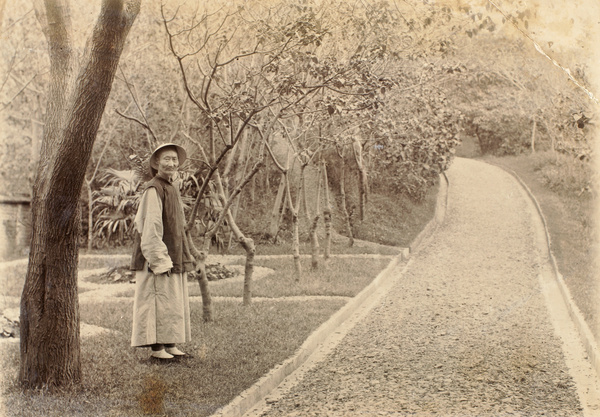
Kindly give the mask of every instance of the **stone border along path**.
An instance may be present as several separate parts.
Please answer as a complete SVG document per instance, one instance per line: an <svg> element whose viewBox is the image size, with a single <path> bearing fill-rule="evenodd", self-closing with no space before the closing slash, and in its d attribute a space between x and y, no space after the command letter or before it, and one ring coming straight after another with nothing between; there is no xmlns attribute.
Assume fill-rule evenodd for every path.
<svg viewBox="0 0 600 417"><path fill-rule="evenodd" d="M335 347L360 318L370 311L373 307L395 282L394 270L398 267L401 261L409 260L404 266L403 271L410 265L411 252L417 251L420 244L433 234L437 228L444 220L448 199L448 179L444 173L440 178L440 191L438 195L434 217L417 237L411 246L409 250L402 250L400 254L392 258L387 267L377 275L373 281L339 310L327 321L311 334L293 356L274 368L249 388L239 395L227 405L214 413L212 417L219 417L242 416L258 404L260 406L265 397L290 376L299 370L308 369L321 359L328 352Z"/></svg>
<svg viewBox="0 0 600 417"><path fill-rule="evenodd" d="M562 296L566 302L569 314L577 329L596 374L600 375L600 350L593 334L581 311L576 304L567 285L566 284L564 278L560 272L551 248L551 239L548 228L546 219L539 203L530 189L515 171L498 164L492 164L501 168L509 173L516 179L526 192L533 203L543 225L545 237L545 244L547 245L549 256L549 261L551 265L554 276Z"/></svg>
<svg viewBox="0 0 600 417"><path fill-rule="evenodd" d="M542 343L543 347L545 342L553 346L546 348L540 347L540 352L528 350L522 351L522 353L517 353L517 356L513 356L513 360L522 360L526 366L524 367L525 375L529 372L533 372L536 377L531 383L539 385L530 385L529 390L533 389L535 392L528 394L533 396L540 403L534 403L532 407L540 407L537 411L550 409L558 413L551 415L578 415L580 414L570 407L574 406L572 401L563 396L568 395L570 385L569 380L573 380L575 388L570 388L576 391L577 402L581 405L580 411L582 411L584 416L596 416L600 415L600 393L599 395L600 385L598 375L593 369L580 341L582 337L585 341L586 335L580 335L581 327L574 326L570 319L569 315L566 311L573 311L573 300L565 293L563 288L559 289L561 284L561 280L552 258L552 254L549 247L548 240L549 237L545 223L545 219L541 215L541 211L535 200L529 190L528 191L522 182L516 181L519 185L518 192L523 195L521 206L525 205L531 217L531 231L526 233L531 236L534 245L537 245L537 256L538 261L533 261L533 264L538 266L538 279L529 283L529 288L525 287L520 289L520 293L513 295L513 300L512 305L505 305L504 310L501 310L496 314L499 321L500 319L504 326L508 326L505 322L513 321L513 326L527 325L536 327L531 321L535 322L536 319L542 320L538 324L539 329L534 330L534 335L528 336L533 338L533 340L529 340L509 339L509 343L513 343L517 344L516 352L519 352L526 347L536 343ZM372 297L365 299L363 303L354 303L357 310L355 315L338 327L332 326L329 328L326 326L329 322L320 327L308 340L296 356L309 356L303 350L311 339L322 337L324 339L322 346L318 346L314 353L307 359L304 366L296 366L295 373L293 367L294 367L293 358L285 362L289 365L285 371L288 377L284 379L277 373L281 373L280 367L276 368L271 372L260 380L259 382L236 398L229 404L213 415L222 417L231 416L239 416L243 415L248 416L293 415L299 416L310 415L337 415L341 416L346 415L370 415L374 414L383 415L399 415L424 413L428 415L426 409L420 408L419 407L410 409L411 404L403 403L399 404L400 408L405 409L404 413L396 411L391 413L383 411L385 409L383 405L379 404L375 400L375 404L369 404L373 408L368 409L369 405L364 405L364 407L356 409L352 408L346 408L346 414L343 413L339 410L344 408L354 397L363 398L365 402L369 402L373 403L372 399L373 395L369 397L369 393L372 393L372 386L351 386L351 382L355 383L357 379L363 378L363 372L376 372L371 369L364 370L359 371L361 377L355 377L353 381L348 381L352 379L347 373L353 373L352 365L345 364L345 366L341 365L340 368L344 367L344 369L339 369L329 363L336 357L327 357L327 360L323 361L336 347L348 332L351 332L356 323L361 324L360 329L364 332L366 328L378 326L381 320L377 314L373 314L374 318L370 319L369 323L365 324L359 322L367 315L374 305L376 305L375 310L393 310L388 307L388 303L392 304L398 299L387 299L385 306L377 306L377 300L381 298L386 289L382 285L381 291L375 293ZM489 398L487 403L480 405L476 399L473 406L473 399L463 398L457 398L458 401L466 401L457 405L452 403L448 404L449 408L445 409L444 408L438 409L438 413L443 410L441 415L498 415L499 412L507 415L532 415L529 409L523 414L523 410L517 411L513 408L511 408L511 404L516 402L517 408L520 401L526 401L519 397L525 394L514 391L516 388L511 387L511 385L523 385L523 382L520 383L508 382L508 388L500 386L494 389L504 388L510 391L512 389L513 393L516 398L512 398L510 392L508 397L504 399L509 401L507 402L502 401L499 405L493 401L489 404ZM350 353L348 353L348 349L344 349L344 344L341 344L336 351L338 355L350 355L350 357L342 356L342 362L350 362L354 357L358 357L358 363L353 365L359 367L362 363L371 361L367 357L371 358L374 356L363 356L360 351L355 353L352 349L359 349L358 345L350 347ZM473 396L473 392L469 392L469 389L476 389L477 383L482 390L485 386L486 395L494 397L490 393L494 394L493 388L490 392L490 387L495 388L495 385L480 384L479 379L474 382L468 380L463 382L469 385L469 387L461 386L461 390L463 394L468 393ZM432 239L427 239L427 236L431 236L434 226L425 228L423 234L426 236L420 236L417 243L427 243L427 245L417 245L410 248L414 251L420 251L422 246L432 246ZM502 340L498 340L496 343L492 342L491 350L495 353L489 355L487 359L493 361L495 355L499 355L494 351L498 350L501 355L506 355L507 349L503 344L508 341ZM436 210L436 215L434 219L437 222L441 222L444 216L445 210L439 210L440 206L444 208L448 205L443 203L448 201L448 194L444 197L441 192L438 198L438 210ZM395 273L397 283L409 271L411 276L414 275L414 271L410 271L413 261L418 258L413 257L401 271ZM480 166L470 165L473 164L481 164L490 167L492 166L481 162L473 161L464 162L457 158L456 165L469 165L473 169L484 169ZM410 374L410 369L408 374L404 373L405 379L413 378L412 383L420 383L419 377L429 380L431 376L427 376L422 374L418 374L415 381L414 376ZM396 261L395 259L386 270L374 281L374 285L381 285L381 278L391 271ZM552 336L542 336L541 340L539 336L545 334L541 329L547 330L548 326L554 329L555 336L550 340L544 340L544 338ZM497 326L500 322L488 324L489 328L484 329L486 334L493 340L494 329L493 326ZM513 266L513 273L518 273L519 269L526 268L528 272L523 273L531 275L531 267L522 264L520 265L516 264L516 271ZM328 391L329 385L341 382L342 380L342 386L341 391ZM472 365L476 367L475 370L482 366L484 371L488 368L493 368L494 365L477 362ZM376 389L378 400L384 401L385 398L382 399L381 391L385 388L382 382L382 386L376 385ZM523 312L535 312L547 317L543 319L534 315L533 317L523 316ZM402 392L392 391L386 394L395 399L399 395L409 395ZM439 370L446 367L446 362L439 366L435 366L435 372L432 368L429 372L443 374ZM408 358L402 358L404 366L411 366L410 353ZM510 376L511 369L499 369L500 376L508 377L502 373L506 372ZM519 288L519 285L526 285L526 283L519 284L519 281L515 282L512 276L509 281L514 282L513 288ZM555 395L551 389L557 382L555 381L559 381L558 386L555 390L562 391ZM371 345L367 341L367 345L374 351L372 354L377 355L377 347ZM568 370L568 374L562 374L561 365L561 361ZM481 354L477 352L469 352L469 348L465 346L465 351L468 352L467 356ZM302 384L304 390L308 389L310 391L304 391L294 388L297 384ZM427 394L427 389L423 391L419 391L416 395L422 396ZM492 250L488 256L494 262L495 255ZM401 321L396 324L391 324L390 330L401 325ZM453 378L458 377L453 372L461 372L456 369L450 371ZM367 328L368 335L366 336L371 338L376 337ZM407 297L411 298L411 294L402 296L401 300L407 301ZM427 247L423 256L431 256L431 253L427 253L430 249ZM456 359L452 357L448 357L447 362L453 360L456 367ZM511 350L509 347L508 354L515 355L515 349ZM502 245L502 241L492 242L492 245ZM450 383L452 386L452 379L445 380L444 384ZM526 254L523 259L530 259L532 255ZM485 320L488 313L483 312L484 316L480 320ZM423 338L422 334L415 334L414 336L418 338ZM445 334L433 335L433 339L440 336L445 336ZM420 362L421 358L415 358L412 362ZM396 349L397 347L393 345L386 348L388 349ZM305 382L302 378L308 374L310 375ZM543 325L542 321L551 322L551 324ZM381 336L385 338L389 334L384 332ZM412 282L417 282L416 286L420 285L417 280L411 279ZM350 339L350 343L356 343L356 339ZM452 395L452 393L442 392L443 395ZM442 398L442 402L447 400L438 395L436 398ZM385 366L379 361L379 368ZM331 337L326 338L327 333L331 333ZM497 383L500 381L487 381L490 383ZM494 414L485 414L483 411L491 412ZM487 360L484 351L483 361ZM522 262L517 256L516 262ZM536 360L536 354L539 354L540 358ZM561 356L565 358L562 360L556 358ZM539 362L545 359L551 362ZM435 282L436 277L432 277L432 282ZM472 408L468 409L469 400ZM333 373L334 374L338 373L340 375L329 376ZM478 233L471 230L467 233ZM388 369L394 365L389 363ZM370 381L373 383L378 383L381 381ZM362 391L370 391L365 395ZM411 289L410 282L406 284ZM546 353L547 348L552 353ZM552 377L556 378L552 380L546 379ZM408 333L412 338L413 332ZM418 370L420 369L418 363L416 366ZM304 399L305 392L308 399ZM331 399L331 395L338 397ZM508 194L509 199L514 197ZM441 284L447 285L444 280ZM546 307L541 309L540 304ZM372 367L378 368L375 363ZM396 290L396 298L398 295L398 290ZM493 265L493 263L488 262L488 265ZM533 367L528 371L528 366ZM283 379L283 384L278 382ZM289 390L294 390L292 395ZM562 414L568 409L567 414ZM536 280L539 284L533 284ZM509 330L508 335L513 334ZM437 359L443 362L445 359ZM447 376L448 370L444 370ZM528 390L527 385L523 389ZM349 414L348 410L354 410ZM407 290L402 289L400 293ZM489 306L494 309L493 304ZM551 355L549 358L544 355ZM499 168L494 168L501 172ZM460 324L455 322L455 326ZM406 355L401 353L401 357ZM433 415L435 410L431 410ZM486 212L484 215L491 214ZM532 404L527 405L531 408ZM385 313L389 315L394 313ZM325 333L320 336L319 333ZM411 342L405 342L410 345ZM419 347L416 352L419 353ZM449 299L452 300L451 294ZM514 301L515 296L518 298ZM529 359L533 359L532 363ZM545 414L544 410L541 414ZM497 246L497 249L502 249ZM493 293L493 288L490 293ZM543 293L543 296L538 294ZM466 359L462 358L463 362ZM273 411L270 414L269 410ZM558 412L559 409L563 412ZM428 300L426 298L421 300ZM335 408L326 408L328 407L333 407ZM277 414L282 412L284 414ZM506 300L509 301L510 297ZM348 305L353 303L349 302ZM362 403L359 407L363 406ZM493 284L496 286L499 284ZM264 397L268 394L268 397ZM503 181L506 182L505 178ZM589 355L594 359L593 356ZM334 316L332 320L336 317ZM410 384L410 379L408 383ZM562 392L564 388L564 393Z"/></svg>

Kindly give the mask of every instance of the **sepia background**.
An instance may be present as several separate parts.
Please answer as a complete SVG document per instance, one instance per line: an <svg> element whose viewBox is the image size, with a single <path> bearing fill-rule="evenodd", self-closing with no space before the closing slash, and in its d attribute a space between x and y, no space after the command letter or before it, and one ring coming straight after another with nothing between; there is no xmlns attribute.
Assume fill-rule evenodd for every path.
<svg viewBox="0 0 600 417"><path fill-rule="evenodd" d="M314 250L313 215L325 205L331 206L334 243L363 242L374 253L388 255L391 247L407 247L434 210L439 175L450 167L455 156L480 159L518 172L532 189L546 214L558 267L596 340L600 339L600 293L598 229L598 102L600 95L600 2L593 0L492 0L210 1L145 0L127 38L87 167L80 195L79 254L126 259L132 240L132 221L147 173L146 159L160 142L175 142L185 146L190 157L181 170L182 191L188 216L210 163L251 113L256 115L235 150L223 159L222 185L228 193L245 183L232 205L236 222L219 228L212 237L211 252L243 254L237 238L253 237L260 252ZM0 260L20 265L13 284L5 283L11 292L1 308L17 308L31 236L31 199L40 160L50 78L48 47L41 23L48 17L36 14L34 2L0 2ZM70 5L75 66L82 62L102 2L87 0ZM216 184L203 202L203 211L193 227L199 248L223 205ZM122 264L106 279L127 280ZM215 128L216 150L209 140L208 124ZM249 175L266 154L265 166ZM321 189L326 165L328 186ZM319 222L319 240L327 233Z"/></svg>

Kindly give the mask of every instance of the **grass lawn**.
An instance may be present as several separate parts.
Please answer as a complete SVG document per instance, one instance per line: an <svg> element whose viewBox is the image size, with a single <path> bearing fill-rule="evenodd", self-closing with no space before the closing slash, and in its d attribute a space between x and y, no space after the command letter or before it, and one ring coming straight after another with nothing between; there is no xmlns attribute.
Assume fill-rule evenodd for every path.
<svg viewBox="0 0 600 417"><path fill-rule="evenodd" d="M192 301L192 329L193 341L180 347L194 356L177 362L161 364L150 361L148 349L132 349L130 343L133 287L111 300L80 303L81 322L106 328L113 332L82 338L81 347L83 381L81 385L58 392L38 391L22 392L16 383L20 357L18 344L3 344L5 354L0 357L0 392L10 416L85 416L92 415L133 416L147 414L178 416L206 416L225 405L274 367L293 355L310 334L374 279L400 250L380 244L393 244L403 247L408 246L433 215L437 189L433 189L422 204L415 204L397 196L372 195L370 213L358 227L357 239L371 240L376 243L360 242L348 249L346 237L334 236L331 254L368 254L391 255L373 258L357 257L333 258L317 270L311 270L309 258L302 258L303 275L300 282L294 282L293 263L289 242L275 245L257 241L257 255L289 255L281 258L257 258L254 264L274 269L273 273L253 283L252 296L268 298L244 307L240 301L213 300L214 322L203 323L201 302ZM130 254L130 247L106 251L94 250L89 255L112 255L103 258L80 256L80 270L123 266L128 262L122 255ZM5 286L2 291L17 307L26 272L26 265L2 269ZM242 297L243 283L225 280L211 286L212 296ZM330 298L303 300L285 298L293 296L334 296ZM190 295L200 295L198 284L190 281ZM310 254L310 246L304 242L301 246L302 253ZM241 254L238 247L232 253Z"/></svg>
<svg viewBox="0 0 600 417"><path fill-rule="evenodd" d="M175 363L161 364L150 361L148 349L133 349L130 345L133 285L130 293L109 301L80 303L81 322L109 329L114 332L83 338L81 345L83 380L81 386L63 392L21 391L17 384L19 353L18 344L7 344L0 365L5 377L0 386L6 409L14 416L85 416L92 415L133 416L147 414L177 416L206 416L225 405L274 367L293 355L309 335L347 302L347 298L356 295L390 262L391 256L371 258L334 258L314 272L310 268L310 259L302 258L303 274L301 282L296 283L293 278L292 257L258 259L255 264L273 269L274 273L255 282L253 296L270 298L244 307L240 301L213 300L214 322L203 323L201 302L191 302L193 341L180 347L194 356ZM211 288L212 296L241 296L243 283L224 280ZM303 295L344 296L312 300L289 299L285 297ZM200 295L198 284L190 282L190 295ZM95 260L84 265L93 269L101 266ZM19 269L13 278L21 280L23 271Z"/></svg>
<svg viewBox="0 0 600 417"><path fill-rule="evenodd" d="M202 322L201 303L191 303L193 342L181 347L194 357L174 363L161 364L148 360L148 349L134 349L129 347L132 302L128 300L101 304L85 304L81 306L81 317L83 322L113 329L116 333L90 337L82 341L83 384L75 391L49 395L41 391L23 393L12 383L5 392L5 405L13 416L85 416L93 415L134 416L146 413L179 416L191 415L206 416L227 403L276 365L290 356L316 328L344 304L345 300L287 301L260 302L244 308L239 302L219 302L214 304L215 321L207 324ZM0 364L4 370L11 369L14 377L18 360L18 345L14 344L6 348ZM156 396L164 396L164 410L158 404L163 404Z"/></svg>
<svg viewBox="0 0 600 417"><path fill-rule="evenodd" d="M383 270L392 258L363 258L358 261L345 258L331 259L327 266L314 271L310 269L310 259L301 259L303 275L302 280L298 283L294 281L293 259L289 258L267 259L255 261L256 265L273 269L278 272L253 283L252 290L252 295L256 297L282 297L311 295L339 296L352 297L356 295L367 285L371 282L376 275L375 271ZM225 280L212 290L211 294L217 296L242 296L243 290L243 283L233 283ZM189 292L194 295L200 295L199 285L195 285Z"/></svg>
<svg viewBox="0 0 600 417"><path fill-rule="evenodd" d="M487 157L483 159L512 170L525 182L537 199L546 218L551 238L551 245L560 271L577 305L582 312L597 340L600 340L600 329L597 324L600 320L598 305L600 293L596 280L598 265L597 253L598 243L595 230L595 202L590 188L593 175L589 165L565 156L548 153L540 153L533 155L525 155L497 158Z"/></svg>

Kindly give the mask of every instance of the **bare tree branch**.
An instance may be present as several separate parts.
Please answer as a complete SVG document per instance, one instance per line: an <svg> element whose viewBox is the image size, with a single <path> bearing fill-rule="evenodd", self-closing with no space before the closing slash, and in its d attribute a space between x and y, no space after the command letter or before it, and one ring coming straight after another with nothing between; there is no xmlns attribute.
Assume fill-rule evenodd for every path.
<svg viewBox="0 0 600 417"><path fill-rule="evenodd" d="M25 84L15 95L6 102L2 103L2 107L0 110L0 112L4 111L22 92L26 90L30 83L36 78L37 74L36 74L28 81Z"/></svg>
<svg viewBox="0 0 600 417"><path fill-rule="evenodd" d="M251 171L238 186L237 186L229 197L220 214L218 220L214 223L212 228L208 232L207 230L207 235L212 235L222 224L231 206L235 200L237 196L245 186L260 169L264 166L264 162L261 160L255 165Z"/></svg>
<svg viewBox="0 0 600 417"><path fill-rule="evenodd" d="M153 145L157 145L158 139L154 132L151 128L148 120L146 116L145 112L141 107L138 100L136 95L131 86L132 84L128 81L126 76L121 66L118 67L124 80L126 86L139 112L144 120L144 123L140 123L140 121L136 119L122 114L117 111L118 114L130 120L138 122L150 132L155 142Z"/></svg>
<svg viewBox="0 0 600 417"><path fill-rule="evenodd" d="M197 213L199 209L200 203L205 192L209 182L214 172L217 170L220 163L227 153L231 148L230 146L226 146L221 153L215 162L210 168L210 169L203 181L202 185L200 189L193 208L191 214L190 212L190 217L186 226L186 231L189 231L194 226Z"/></svg>
<svg viewBox="0 0 600 417"><path fill-rule="evenodd" d="M155 142L155 144L159 142L158 138L156 136L150 126L146 123L134 117L123 114L122 112L117 109L114 111L119 115L124 118L135 122L139 124L146 129L147 129L153 138Z"/></svg>
<svg viewBox="0 0 600 417"><path fill-rule="evenodd" d="M281 172L285 173L287 172L287 168L283 167L283 165L279 162L275 156L271 147L268 142L264 136L262 131L259 127L255 125L250 125L255 128L261 137L263 143L276 166Z"/></svg>

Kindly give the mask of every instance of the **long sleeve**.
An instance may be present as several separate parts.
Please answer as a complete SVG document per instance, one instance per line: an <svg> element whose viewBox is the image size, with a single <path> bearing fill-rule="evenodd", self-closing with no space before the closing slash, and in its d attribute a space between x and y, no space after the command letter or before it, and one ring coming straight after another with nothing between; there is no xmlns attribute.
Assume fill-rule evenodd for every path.
<svg viewBox="0 0 600 417"><path fill-rule="evenodd" d="M156 274L161 274L167 272L174 266L169 256L167 247L163 241L163 223L162 216L163 204L155 189L152 187L146 190L142 196L134 223L137 230L141 235L141 250L144 257L149 262L149 268Z"/></svg>

